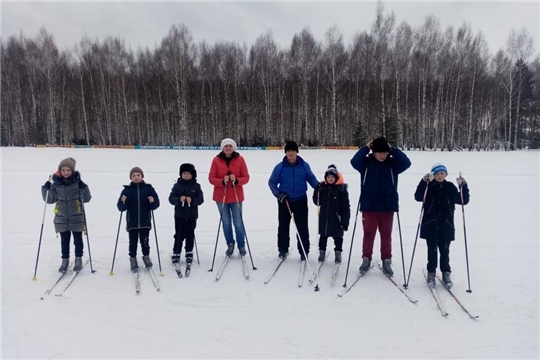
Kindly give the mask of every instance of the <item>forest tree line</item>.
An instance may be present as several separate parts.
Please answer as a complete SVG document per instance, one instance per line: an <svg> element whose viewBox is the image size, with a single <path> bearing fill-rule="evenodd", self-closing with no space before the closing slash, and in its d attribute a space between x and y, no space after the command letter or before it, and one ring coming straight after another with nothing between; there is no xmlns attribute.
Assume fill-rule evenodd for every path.
<svg viewBox="0 0 540 360"><path fill-rule="evenodd" d="M377 136L386 135L391 143L406 148L479 149L540 147L540 61L531 37L525 29L511 31L505 47L491 55L482 32L473 33L469 24L442 29L436 17L428 16L421 26L413 28L405 20L398 24L393 13L385 13L383 4L379 2L370 31L358 32L347 45L338 27L328 28L322 41L316 40L308 27L293 36L290 47L283 49L274 40L271 32L261 34L252 46L228 41L194 43L191 31L183 24L172 25L157 48L132 50L120 37L109 37L102 41L85 37L72 49L59 50L52 35L43 27L34 38L21 33L1 41L1 145L55 144L140 145L212 145L229 136L244 146L281 145L289 138L310 146L360 145Z"/></svg>

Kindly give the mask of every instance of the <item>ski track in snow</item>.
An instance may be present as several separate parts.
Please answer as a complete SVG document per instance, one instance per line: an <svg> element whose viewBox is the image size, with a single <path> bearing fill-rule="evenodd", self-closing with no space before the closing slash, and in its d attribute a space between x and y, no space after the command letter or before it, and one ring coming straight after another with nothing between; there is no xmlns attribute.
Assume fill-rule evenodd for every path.
<svg viewBox="0 0 540 360"><path fill-rule="evenodd" d="M352 213L351 226L345 236L343 262L333 287L330 282L334 254L321 270L318 293L310 283L307 269L303 288L296 286L300 265L292 224L290 254L270 283L263 284L276 261L277 204L266 184L273 167L284 157L281 151L243 151L252 178L245 188L244 221L256 268L248 260L250 279L244 280L241 261L236 251L219 282L214 281L226 248L221 231L213 273L207 271L211 267L219 216L207 178L214 151L2 148L2 225L3 357L7 359L77 359L273 358L539 358L539 224L539 152L406 152L414 165L399 177L400 212L406 268L408 272L421 205L412 198L417 184L433 163L441 162L449 168L449 180L454 182L460 170L470 184L471 202L465 207L472 293L468 295L461 206L457 204L455 216L456 234L450 253L455 294L469 310L481 317L472 321L443 288L438 289L449 316L443 319L421 274L426 261L426 243L419 238L408 291L419 303L411 304L375 267L342 298L335 296L342 291L359 193L359 174L348 164L355 151L325 150L299 150L320 180L329 164L336 164L349 186ZM39 188L63 158L73 156L84 181L89 185L94 198L86 206L94 274L88 264L61 298L55 296L67 282L67 275L44 301L39 299L56 278L60 259L60 242L53 230L53 206L47 206L37 280L32 282L43 209ZM129 268L127 235L123 218L113 276L109 276L119 215L115 204L133 166L142 167L146 181L156 187L162 206L155 211L163 278L160 274L153 229L150 234L151 256L161 291L157 292L148 274L140 273L141 292L137 296ZM173 209L167 199L182 162L194 162L205 197L195 232L201 263L193 262L190 278L178 279L169 259L174 233ZM362 227L359 216L347 284L355 282L361 260ZM401 286L403 278L397 220L393 232L394 280ZM315 269L318 237L316 207L310 201L311 266ZM373 260L379 260L379 239L377 235ZM85 236L85 260L89 255ZM329 250L333 250L333 239L329 239ZM186 268L182 252L182 272Z"/></svg>

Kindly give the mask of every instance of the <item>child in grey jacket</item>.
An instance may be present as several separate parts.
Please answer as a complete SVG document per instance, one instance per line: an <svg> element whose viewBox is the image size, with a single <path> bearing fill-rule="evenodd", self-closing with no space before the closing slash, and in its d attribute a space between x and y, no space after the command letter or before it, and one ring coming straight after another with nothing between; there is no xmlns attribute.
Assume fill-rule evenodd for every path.
<svg viewBox="0 0 540 360"><path fill-rule="evenodd" d="M56 233L60 233L61 240L62 263L58 272L66 272L69 265L71 232L73 234L75 249L75 258L74 271L80 271L83 266L82 260L84 245L83 247L82 232L86 230L86 222L83 202L84 203L90 202L92 196L88 187L82 180L79 172L75 171L76 161L72 158L66 158L59 163L58 170L52 177L52 182L48 180L42 187L42 196L44 201L48 204L56 204L54 211L55 215L54 220L55 229Z"/></svg>

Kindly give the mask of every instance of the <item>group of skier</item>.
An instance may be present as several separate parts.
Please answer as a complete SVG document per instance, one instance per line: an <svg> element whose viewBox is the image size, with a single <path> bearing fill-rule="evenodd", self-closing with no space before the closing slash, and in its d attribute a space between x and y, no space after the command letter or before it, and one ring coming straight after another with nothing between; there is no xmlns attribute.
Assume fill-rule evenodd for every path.
<svg viewBox="0 0 540 360"><path fill-rule="evenodd" d="M279 258L284 259L288 256L290 242L289 231L292 218L297 230L297 245L301 260L307 261L310 250L308 219L308 183L314 190L312 199L318 209L319 262L325 261L328 237L334 238L334 262L341 263L344 232L348 231L351 216L348 186L334 164L329 165L324 175L324 181L319 182L306 161L298 155L300 149L295 141L288 141L284 147L285 156L273 169L268 184L278 203L278 227L277 242ZM388 276L392 276L392 233L394 214L399 211L398 176L411 166L411 162L404 152L390 145L384 137L379 137L360 148L349 162L360 174L360 195L358 211L362 212L363 239L361 273L367 272L371 267L375 236L379 230L382 270ZM465 205L469 202L469 191L467 183L461 176L457 179L458 188L446 179L448 171L444 165L437 164L419 181L414 198L423 204L420 237L426 240L428 251L427 282L434 285L438 261L445 285L451 286L449 251L451 241L455 239L454 220L455 203ZM86 226L84 204L91 200L90 188L82 180L73 157L61 161L55 174L42 187L43 200L55 206L54 229L61 237L62 263L58 271L66 272L69 265L71 233L73 234L75 249L74 272L82 269L83 244L82 234ZM242 211L244 196L243 186L249 182L250 176L245 160L237 151L237 145L233 139L227 138L221 141L221 152L213 158L208 177L213 189L213 200L217 205L227 247L226 257L232 256L237 245L239 256L246 256L246 239ZM149 233L152 227L152 214L160 205L158 194L152 186L144 181L144 171L135 166L129 173L131 183L124 186L117 203L118 210L126 213L126 229L129 234L129 256L132 271L138 269L137 248L140 241L144 264L148 269L153 265L150 258ZM179 264L184 240L186 263L192 264L198 208L205 201L194 164L185 163L180 166L179 177L170 192L169 201L174 207L175 227L174 242L171 260L175 266Z"/></svg>

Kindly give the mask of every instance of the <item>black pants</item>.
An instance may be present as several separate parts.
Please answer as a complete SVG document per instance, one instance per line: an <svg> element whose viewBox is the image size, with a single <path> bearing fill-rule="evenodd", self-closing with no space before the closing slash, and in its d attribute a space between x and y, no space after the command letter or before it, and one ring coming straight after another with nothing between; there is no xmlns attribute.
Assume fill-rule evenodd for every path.
<svg viewBox="0 0 540 360"><path fill-rule="evenodd" d="M438 242L437 239L426 239L427 246L428 250L428 258L427 271L432 273L436 271L438 254L437 251L439 251L440 257L440 263L439 265L441 272L451 272L450 262L449 255L449 248L451 241L443 240Z"/></svg>
<svg viewBox="0 0 540 360"><path fill-rule="evenodd" d="M306 252L306 256L309 252L310 248L308 222L308 213L307 196L297 201L289 201L289 205L293 214L300 239L296 240L301 240ZM289 211L285 202L281 203L278 202L278 218L279 222L278 229L278 252L288 252L290 241L290 236L289 236L291 217ZM302 251L300 241L297 241L297 247L301 255Z"/></svg>
<svg viewBox="0 0 540 360"><path fill-rule="evenodd" d="M70 243L71 233L70 231L60 232L61 240L61 245L62 259L66 259L70 257ZM84 248L82 236L82 232L73 232L75 251L75 257L82 257Z"/></svg>
<svg viewBox="0 0 540 360"><path fill-rule="evenodd" d="M175 232L174 239L173 254L180 254L182 249L182 245L184 240L186 241L185 246L186 252L191 252L193 251L195 235L194 236L194 231L196 227L196 219L175 218Z"/></svg>
<svg viewBox="0 0 540 360"><path fill-rule="evenodd" d="M141 229L133 229L129 230L129 257L136 257L137 253L137 248L140 237L141 249L143 256L149 255L150 251L149 240L149 235L150 229L146 228Z"/></svg>
<svg viewBox="0 0 540 360"><path fill-rule="evenodd" d="M333 237L335 246L333 251L343 251L342 247L343 243L343 237ZM328 238L327 236L323 236L321 235L319 239L319 250L321 250L326 251Z"/></svg>

